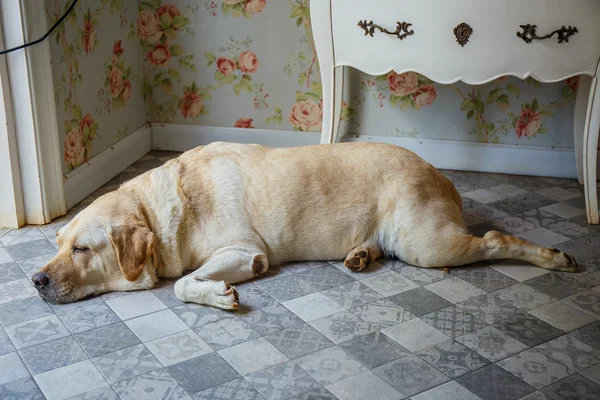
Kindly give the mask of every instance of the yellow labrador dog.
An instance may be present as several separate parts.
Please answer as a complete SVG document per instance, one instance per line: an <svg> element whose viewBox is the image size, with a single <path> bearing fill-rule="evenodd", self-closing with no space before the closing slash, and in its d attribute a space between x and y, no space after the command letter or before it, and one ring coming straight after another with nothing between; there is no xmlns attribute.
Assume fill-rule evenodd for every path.
<svg viewBox="0 0 600 400"><path fill-rule="evenodd" d="M351 143L278 149L254 145L214 143L187 152L159 167L135 178L96 200L57 233L58 255L31 278L41 297L61 304L108 291L128 291L152 288L159 278L181 277L185 270L195 271L176 281L175 293L181 300L228 309L237 309L239 300L236 290L229 285L262 275L272 265L293 261L345 259L345 266L357 272L384 254L393 255L411 264L426 268L459 266L482 260L514 258L527 261L545 269L576 272L576 262L570 255L493 231L480 238L470 235L463 223L461 198L452 183L431 165L406 149L384 144Z"/></svg>

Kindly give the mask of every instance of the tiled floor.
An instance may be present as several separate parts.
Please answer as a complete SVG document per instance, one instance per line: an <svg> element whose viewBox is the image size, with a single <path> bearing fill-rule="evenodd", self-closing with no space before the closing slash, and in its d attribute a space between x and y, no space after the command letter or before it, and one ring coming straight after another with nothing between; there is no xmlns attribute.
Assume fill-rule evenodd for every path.
<svg viewBox="0 0 600 400"><path fill-rule="evenodd" d="M553 273L510 260L445 271L414 268L396 260L381 260L360 273L352 273L337 262L302 263L271 269L265 277L238 286L242 305L238 313L180 302L173 294L173 281L151 291L123 294L111 294L68 305L47 304L37 296L28 279L55 253L54 232L95 197L114 189L116 185L174 156L166 153L150 153L62 218L47 226L0 233L0 399L117 399L404 399L599 399L600 391L600 228L586 225L581 187L575 181L459 172L446 172L463 195L468 223L475 234L481 235L493 227L539 243L575 253L583 269L579 274Z"/></svg>

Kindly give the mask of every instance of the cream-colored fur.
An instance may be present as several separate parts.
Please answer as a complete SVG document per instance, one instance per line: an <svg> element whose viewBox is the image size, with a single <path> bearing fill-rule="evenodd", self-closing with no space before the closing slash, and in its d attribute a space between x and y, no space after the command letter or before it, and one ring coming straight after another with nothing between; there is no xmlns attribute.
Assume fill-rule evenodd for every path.
<svg viewBox="0 0 600 400"><path fill-rule="evenodd" d="M151 288L158 279L178 277L188 270L195 271L176 282L175 293L181 300L230 309L238 308L238 296L231 284L251 279L265 272L269 266L291 261L344 259L348 268L358 271L384 254L393 255L411 264L427 268L458 266L485 259L517 258L531 262L543 268L574 272L577 264L571 256L493 231L480 238L469 235L463 223L461 199L451 182L432 166L408 150L385 144L339 144L277 149L254 145L215 143L186 152L177 158L126 183L116 191L102 196L58 232L60 249L58 256L40 271L50 279L40 290L41 295L53 301L65 302L102 292Z"/></svg>

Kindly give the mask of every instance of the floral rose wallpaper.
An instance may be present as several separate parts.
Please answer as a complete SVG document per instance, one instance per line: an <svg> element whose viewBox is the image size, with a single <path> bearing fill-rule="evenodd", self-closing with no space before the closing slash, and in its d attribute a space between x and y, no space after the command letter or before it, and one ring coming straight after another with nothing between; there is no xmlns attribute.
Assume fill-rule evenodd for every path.
<svg viewBox="0 0 600 400"><path fill-rule="evenodd" d="M87 0L76 6L76 11L54 35L53 60L57 103L64 121L64 162L65 172L94 156L149 120L153 122L317 132L321 130L322 94L318 62L313 41L308 0ZM350 134L409 137L572 148L572 122L578 78L555 84L540 84L532 79L524 81L505 76L481 87L462 84L440 85L416 73L390 74L376 77L347 69L341 130ZM48 18L53 22L71 2L67 0L46 0Z"/></svg>

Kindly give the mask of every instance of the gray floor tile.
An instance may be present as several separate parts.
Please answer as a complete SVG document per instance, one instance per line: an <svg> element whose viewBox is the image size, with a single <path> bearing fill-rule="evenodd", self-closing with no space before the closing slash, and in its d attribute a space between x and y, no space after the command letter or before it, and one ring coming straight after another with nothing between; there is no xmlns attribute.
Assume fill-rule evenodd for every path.
<svg viewBox="0 0 600 400"><path fill-rule="evenodd" d="M408 321L417 317L416 316L405 310L390 299L382 299L365 305L352 308L350 311L377 329L382 329Z"/></svg>
<svg viewBox="0 0 600 400"><path fill-rule="evenodd" d="M329 265L309 270L296 275L297 278L320 291L344 284L349 283L354 281L354 279L330 265Z"/></svg>
<svg viewBox="0 0 600 400"><path fill-rule="evenodd" d="M416 352L425 348L450 340L451 338L420 319L417 318L382 330L382 332L398 343L412 352Z"/></svg>
<svg viewBox="0 0 600 400"><path fill-rule="evenodd" d="M27 400L44 400L44 397L33 378L26 378L8 383L0 386L0 398L4 399Z"/></svg>
<svg viewBox="0 0 600 400"><path fill-rule="evenodd" d="M80 362L46 372L36 376L35 380L41 390L48 400L61 399L65 399L103 388L107 388L108 384L94 365L90 360L85 360Z"/></svg>
<svg viewBox="0 0 600 400"><path fill-rule="evenodd" d="M267 340L277 348L290 359L294 359L334 345L329 339L307 324L293 326L281 331L279 331L263 336Z"/></svg>
<svg viewBox="0 0 600 400"><path fill-rule="evenodd" d="M409 355L390 363L380 366L372 371L384 379L406 396L411 396L441 384L449 380L449 378L431 366L414 355Z"/></svg>
<svg viewBox="0 0 600 400"><path fill-rule="evenodd" d="M353 338L359 336L372 332L377 329L350 312L341 312L309 322L311 323L309 324L333 342L337 344L344 342Z"/></svg>
<svg viewBox="0 0 600 400"><path fill-rule="evenodd" d="M199 337L203 339L209 346L215 350L219 350L249 341L260 337L260 334L244 321L239 318L229 318L204 325L196 331Z"/></svg>
<svg viewBox="0 0 600 400"><path fill-rule="evenodd" d="M177 279L169 280L160 281L158 286L152 289L152 292L168 307L173 307L184 304L184 303L176 297L174 290L174 285Z"/></svg>
<svg viewBox="0 0 600 400"><path fill-rule="evenodd" d="M555 298L561 299L586 290L587 289L566 278L564 275L555 273L549 273L534 278L527 281L527 284L542 292Z"/></svg>
<svg viewBox="0 0 600 400"><path fill-rule="evenodd" d="M600 319L600 293L595 292L590 290L585 292L579 293L562 300L566 303L576 308L581 311L593 316L597 319Z"/></svg>
<svg viewBox="0 0 600 400"><path fill-rule="evenodd" d="M264 338L259 338L251 341L246 342L218 351L218 354L222 357L239 373L244 376L286 361L289 359L286 356Z"/></svg>
<svg viewBox="0 0 600 400"><path fill-rule="evenodd" d="M70 335L68 331L55 315L48 316L10 326L4 329L17 349L21 349L32 346Z"/></svg>
<svg viewBox="0 0 600 400"><path fill-rule="evenodd" d="M532 347L562 335L564 332L533 316L525 313L521 313L497 321L492 325L496 328L530 347Z"/></svg>
<svg viewBox="0 0 600 400"><path fill-rule="evenodd" d="M319 384L298 366L291 362L285 362L247 376L246 378L266 399L271 400L285 399L308 392L317 391L323 388Z"/></svg>
<svg viewBox="0 0 600 400"><path fill-rule="evenodd" d="M108 387L103 387L96 389L83 393L77 395L69 398L68 400L119 400L119 398L111 387L107 386Z"/></svg>
<svg viewBox="0 0 600 400"><path fill-rule="evenodd" d="M284 302L281 304L305 321L308 322L333 314L344 311L344 308L323 294L321 293L314 293Z"/></svg>
<svg viewBox="0 0 600 400"><path fill-rule="evenodd" d="M349 309L379 300L382 296L359 281L354 281L349 283L331 288L323 291L324 294L345 308Z"/></svg>
<svg viewBox="0 0 600 400"><path fill-rule="evenodd" d="M234 317L236 313L208 306L189 303L172 308L172 311L190 327L196 329L197 329L206 324L218 321L222 319Z"/></svg>
<svg viewBox="0 0 600 400"><path fill-rule="evenodd" d="M527 193L521 195L515 196L502 200L488 204L488 206L492 207L508 214L512 214L512 215L539 208L555 203L556 201L536 193Z"/></svg>
<svg viewBox="0 0 600 400"><path fill-rule="evenodd" d="M577 372L600 363L600 350L593 347L570 335L565 335L542 344L536 347L537 350L554 359L572 370Z"/></svg>
<svg viewBox="0 0 600 400"><path fill-rule="evenodd" d="M574 372L558 362L535 350L530 349L498 362L498 365L536 388L540 389L566 377L570 375Z"/></svg>
<svg viewBox="0 0 600 400"><path fill-rule="evenodd" d="M145 342L153 340L189 329L188 327L172 310L164 310L145 315L125 321L126 324L133 333L143 342Z"/></svg>
<svg viewBox="0 0 600 400"><path fill-rule="evenodd" d="M153 354L165 367L207 354L213 351L209 345L205 342L193 331L188 330L183 332L178 333L149 342L145 343L146 346Z"/></svg>
<svg viewBox="0 0 600 400"><path fill-rule="evenodd" d="M499 290L493 293L494 296L522 310L528 311L550 303L559 299L551 294L545 293L526 283L518 283L518 284L505 288Z"/></svg>
<svg viewBox="0 0 600 400"><path fill-rule="evenodd" d="M594 400L600 398L600 385L578 374L568 377L546 388L542 389L542 392L546 394L555 400L568 400L572 399L583 400Z"/></svg>
<svg viewBox="0 0 600 400"><path fill-rule="evenodd" d="M483 328L486 324L484 321L468 313L462 309L456 306L452 306L447 308L439 310L421 317L421 319L442 332L452 338Z"/></svg>
<svg viewBox="0 0 600 400"><path fill-rule="evenodd" d="M469 268L458 273L458 275L461 279L486 292L492 292L508 286L510 286L518 283L519 282L499 272L488 267L479 267L477 268Z"/></svg>
<svg viewBox="0 0 600 400"><path fill-rule="evenodd" d="M361 400L370 398L375 395L379 399L399 400L407 397L398 391L384 380L371 371L365 371L363 373L349 377L336 383L327 386L327 389L341 400Z"/></svg>
<svg viewBox="0 0 600 400"><path fill-rule="evenodd" d="M450 340L422 350L415 353L422 359L452 379L488 365L489 361L477 353L456 341Z"/></svg>
<svg viewBox="0 0 600 400"><path fill-rule="evenodd" d="M267 294L261 289L252 283L248 283L247 285L237 286L237 288L240 298L240 307L237 313L245 313L252 310L256 310L271 306L278 304L277 300L276 300Z"/></svg>
<svg viewBox="0 0 600 400"><path fill-rule="evenodd" d="M106 300L106 304L123 320L129 319L152 313L158 311L166 309L166 305L150 291L141 291L128 294L122 297Z"/></svg>
<svg viewBox="0 0 600 400"><path fill-rule="evenodd" d="M565 332L570 332L584 326L594 322L596 318L589 314L581 311L562 301L558 301L540 307L536 309L529 311L529 314Z"/></svg>
<svg viewBox="0 0 600 400"><path fill-rule="evenodd" d="M479 296L458 304L460 308L480 319L490 324L501 319L506 318L521 312L520 310L497 297L491 294L488 294Z"/></svg>
<svg viewBox="0 0 600 400"><path fill-rule="evenodd" d="M108 353L136 345L140 343L139 339L135 335L125 324L121 322L74 335L74 337L88 355L90 357L96 357Z"/></svg>
<svg viewBox="0 0 600 400"><path fill-rule="evenodd" d="M480 400L480 398L465 388L454 381L451 381L412 397L411 400L436 400L440 399L447 400Z"/></svg>
<svg viewBox="0 0 600 400"><path fill-rule="evenodd" d="M18 380L29 377L30 373L17 352L13 352L0 356L0 385L2 385Z"/></svg>
<svg viewBox="0 0 600 400"><path fill-rule="evenodd" d="M581 243L577 239L557 244L555 247L561 251L570 254L576 258L576 260L584 260L600 256L600 246L593 246Z"/></svg>
<svg viewBox="0 0 600 400"><path fill-rule="evenodd" d="M136 346L130 347L100 356L92 359L94 364L106 379L111 384L156 370L163 366L142 343Z"/></svg>
<svg viewBox="0 0 600 400"><path fill-rule="evenodd" d="M417 284L405 278L393 270L362 279L361 282L381 295L386 297L409 291L413 289L418 288Z"/></svg>
<svg viewBox="0 0 600 400"><path fill-rule="evenodd" d="M86 360L88 357L75 340L71 337L66 337L52 341L44 343L24 349L19 351L20 356L32 374L36 375L51 370Z"/></svg>
<svg viewBox="0 0 600 400"><path fill-rule="evenodd" d="M0 355L2 355L8 353L13 352L16 350L13 345L10 339L3 329L0 326Z"/></svg>
<svg viewBox="0 0 600 400"><path fill-rule="evenodd" d="M596 365L580 372L580 376L581 375L594 382L600 385L600 363Z"/></svg>
<svg viewBox="0 0 600 400"><path fill-rule="evenodd" d="M233 399L252 400L264 400L264 397L260 394L243 378L239 378L234 380L221 384L194 394L195 400L229 400Z"/></svg>
<svg viewBox="0 0 600 400"><path fill-rule="evenodd" d="M36 296L16 300L6 303L0 305L0 323L5 327L16 324L51 315L54 313L42 298Z"/></svg>
<svg viewBox="0 0 600 400"><path fill-rule="evenodd" d="M38 297L37 291L33 286L31 282L28 278L11 281L0 285L0 305L11 302L16 300L23 299L31 297Z"/></svg>
<svg viewBox="0 0 600 400"><path fill-rule="evenodd" d="M20 279L26 278L23 272L16 262L8 262L6 263L0 264L0 284Z"/></svg>
<svg viewBox="0 0 600 400"><path fill-rule="evenodd" d="M526 345L491 326L489 326L476 331L456 338L456 340L485 358L494 362L527 349Z"/></svg>
<svg viewBox="0 0 600 400"><path fill-rule="evenodd" d="M15 261L19 261L26 260L32 258L50 254L56 254L57 252L56 248L46 239L41 239L17 244L5 247L6 250Z"/></svg>
<svg viewBox="0 0 600 400"><path fill-rule="evenodd" d="M424 288L418 288L390 297L389 300L401 307L405 310L417 316L421 316L453 305L451 303L432 292Z"/></svg>
<svg viewBox="0 0 600 400"><path fill-rule="evenodd" d="M375 331L366 335L356 337L351 340L341 343L340 346L344 351L359 361L368 368L371 369L395 360L411 353L408 350L379 331Z"/></svg>
<svg viewBox="0 0 600 400"><path fill-rule="evenodd" d="M415 283L420 286L422 286L437 282L446 279L450 277L450 275L444 271L439 269L430 269L417 267L406 265L396 270L396 272L405 278Z"/></svg>
<svg viewBox="0 0 600 400"><path fill-rule="evenodd" d="M45 237L41 231L37 226L26 226L19 229L15 229L0 237L0 241L5 247L14 245L33 241L45 238Z"/></svg>
<svg viewBox="0 0 600 400"><path fill-rule="evenodd" d="M132 400L152 398L158 399L179 400L190 400L192 399L172 376L165 369L160 369L146 374L129 379L120 381L113 385L114 389L119 396L121 400Z"/></svg>
<svg viewBox="0 0 600 400"><path fill-rule="evenodd" d="M328 385L350 376L363 372L367 370L365 366L342 350L340 347L336 346L321 350L315 353L304 356L295 360L295 363L299 366L313 378L322 385Z"/></svg>
<svg viewBox="0 0 600 400"><path fill-rule="evenodd" d="M215 353L211 353L198 357L167 367L168 372L173 376L188 393L196 393L241 377L222 357Z"/></svg>
<svg viewBox="0 0 600 400"><path fill-rule="evenodd" d="M275 304L275 305L251 311L247 313L239 315L239 318L249 324L257 332L262 335L266 335L295 325L304 324L304 321L286 308L279 304Z"/></svg>
<svg viewBox="0 0 600 400"><path fill-rule="evenodd" d="M29 277L33 276L36 273L51 260L55 256L55 252L53 252L48 254L40 256L18 261L18 263L22 271Z"/></svg>
<svg viewBox="0 0 600 400"><path fill-rule="evenodd" d="M297 298L316 292L318 290L305 282L299 279L295 276L290 275L275 279L266 281L266 282L259 280L254 283L266 293L281 302Z"/></svg>
<svg viewBox="0 0 600 400"><path fill-rule="evenodd" d="M577 331L573 332L573 336L585 342L586 343L591 345L600 350L600 321L599 321L579 329Z"/></svg>
<svg viewBox="0 0 600 400"><path fill-rule="evenodd" d="M102 301L100 300L89 305L77 308L68 308L62 309L60 308L55 311L57 315L72 334L76 334L119 322L120 322L120 318Z"/></svg>
<svg viewBox="0 0 600 400"><path fill-rule="evenodd" d="M491 365L455 379L459 384L483 399L496 400L516 400L535 391L532 386L496 365Z"/></svg>

